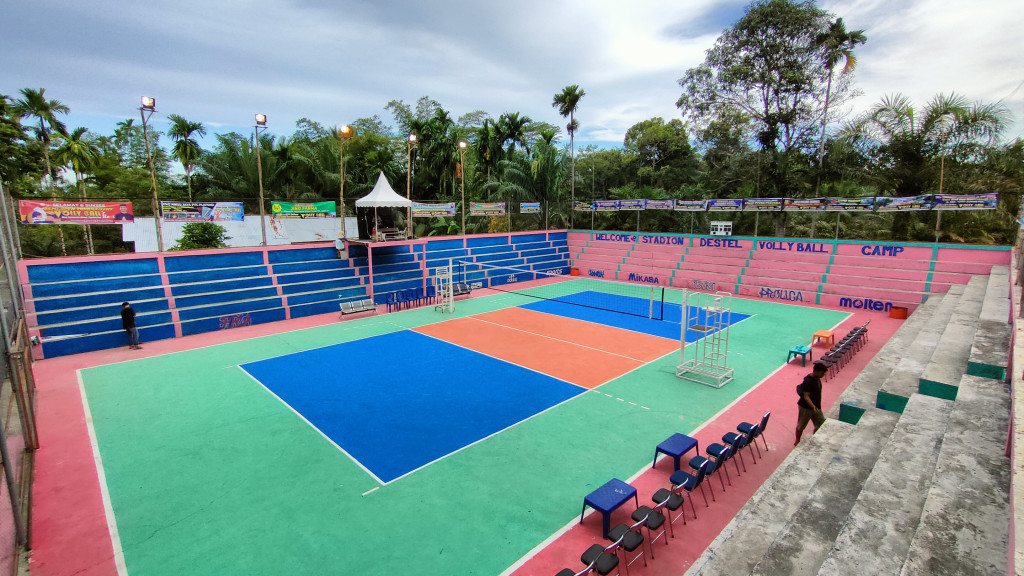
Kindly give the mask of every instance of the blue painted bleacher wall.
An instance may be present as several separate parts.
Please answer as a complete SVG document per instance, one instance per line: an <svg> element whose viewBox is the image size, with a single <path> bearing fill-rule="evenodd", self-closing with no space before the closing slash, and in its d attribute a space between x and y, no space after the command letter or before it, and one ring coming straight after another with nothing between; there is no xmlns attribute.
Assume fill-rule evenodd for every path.
<svg viewBox="0 0 1024 576"><path fill-rule="evenodd" d="M568 267L567 231L547 231L458 237L428 238L374 245L369 253L365 245L351 244L348 259L338 260L332 243L303 245L30 260L18 262L30 332L42 342L33 348L35 358L39 359L128 345L120 320L121 301L130 301L136 313L141 340L145 342L286 319L338 312L339 303L370 298L382 305L390 292L430 286L435 268L459 260L539 270L561 270Z"/></svg>

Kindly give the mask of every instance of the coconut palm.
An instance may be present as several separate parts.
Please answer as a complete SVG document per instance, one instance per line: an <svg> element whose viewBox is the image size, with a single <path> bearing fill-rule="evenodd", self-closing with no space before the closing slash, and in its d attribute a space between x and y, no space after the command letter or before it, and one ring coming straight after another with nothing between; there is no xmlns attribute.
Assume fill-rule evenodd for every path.
<svg viewBox="0 0 1024 576"><path fill-rule="evenodd" d="M198 136L206 136L206 130L202 123L189 121L177 114L172 114L167 117L171 122L171 126L167 133L174 141L172 155L181 163L185 173L189 201L192 200L191 174L197 165L202 150L199 144L193 137Z"/></svg>
<svg viewBox="0 0 1024 576"><path fill-rule="evenodd" d="M69 134L62 134L62 141L54 152L55 161L60 165L70 167L74 172L80 199L84 202L85 198L84 184L86 173L94 167L101 153L95 143L85 137L88 131L85 127L79 127ZM83 230L84 240L88 254L94 253L91 229L91 225L85 225Z"/></svg>
<svg viewBox="0 0 1024 576"><path fill-rule="evenodd" d="M574 118L574 114L578 107L579 100L585 96L585 92L576 85L569 85L564 88L562 92L554 95L552 106L558 109L559 113L563 118L567 117L569 121L566 127L570 137L570 168L571 172L570 181L571 190L570 215L574 209L574 187L575 181L574 148L574 136L575 132L578 128L578 124Z"/></svg>
<svg viewBox="0 0 1024 576"><path fill-rule="evenodd" d="M818 153L818 174L815 195L817 195L820 188L823 155L832 81L836 65L841 61L845 61L840 74L844 75L854 70L857 62L853 50L857 45L865 43L867 39L862 30L847 31L842 18L837 18L829 27L827 31L819 34L812 40L812 48L821 51L823 61L828 71L828 76L822 117L821 134Z"/></svg>
<svg viewBox="0 0 1024 576"><path fill-rule="evenodd" d="M50 145L50 132L56 130L62 133L66 132L66 128L62 122L56 118L58 114L67 114L71 111L69 107L57 100L46 100L44 87L37 90L25 88L20 91L22 97L14 101L13 111L22 118L36 118L40 124L36 135L43 144L43 152L47 178L52 198L56 201L56 192L54 186L54 175L50 161L49 153ZM66 248L64 240L62 227L58 226L59 235L62 255L66 256Z"/></svg>

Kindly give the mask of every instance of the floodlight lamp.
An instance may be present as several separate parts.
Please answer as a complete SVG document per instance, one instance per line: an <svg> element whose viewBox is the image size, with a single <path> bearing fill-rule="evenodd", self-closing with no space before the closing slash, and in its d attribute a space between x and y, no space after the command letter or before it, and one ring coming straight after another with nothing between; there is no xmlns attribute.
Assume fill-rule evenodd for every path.
<svg viewBox="0 0 1024 576"><path fill-rule="evenodd" d="M349 125L344 125L339 128L340 137L346 139L352 137L355 131Z"/></svg>
<svg viewBox="0 0 1024 576"><path fill-rule="evenodd" d="M255 121L257 126L266 126L267 117L263 114L256 114L255 117Z"/></svg>
<svg viewBox="0 0 1024 576"><path fill-rule="evenodd" d="M410 133L408 138L410 143L412 144L416 144L418 136L414 133Z"/></svg>
<svg viewBox="0 0 1024 576"><path fill-rule="evenodd" d="M460 140L458 143L458 147L460 150L464 150L468 147L468 143L464 140Z"/></svg>
<svg viewBox="0 0 1024 576"><path fill-rule="evenodd" d="M141 107L145 110L151 111L155 111L155 98L143 96L141 99Z"/></svg>

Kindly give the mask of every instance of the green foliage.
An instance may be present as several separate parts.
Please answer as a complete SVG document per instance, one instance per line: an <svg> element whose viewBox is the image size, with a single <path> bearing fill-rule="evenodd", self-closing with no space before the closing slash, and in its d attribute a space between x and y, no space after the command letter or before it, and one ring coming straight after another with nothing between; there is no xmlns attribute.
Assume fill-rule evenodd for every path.
<svg viewBox="0 0 1024 576"><path fill-rule="evenodd" d="M213 222L192 222L185 225L182 230L182 236L171 250L187 250L213 248L221 248L226 246L226 240L231 239L226 234L225 228Z"/></svg>

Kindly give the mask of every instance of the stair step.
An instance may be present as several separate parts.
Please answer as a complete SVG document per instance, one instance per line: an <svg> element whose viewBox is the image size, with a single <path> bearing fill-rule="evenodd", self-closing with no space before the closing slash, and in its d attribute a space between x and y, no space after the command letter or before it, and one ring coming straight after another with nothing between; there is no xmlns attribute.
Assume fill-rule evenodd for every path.
<svg viewBox="0 0 1024 576"><path fill-rule="evenodd" d="M988 277L984 276L974 276L969 282L941 336L929 361L920 377L919 389L920 393L950 400L955 399L957 390L961 377L965 374L985 295Z"/></svg>
<svg viewBox="0 0 1024 576"><path fill-rule="evenodd" d="M687 576L730 576L736 574L749 574L770 546L776 535L784 529L789 519L800 507L808 493L855 427L837 420L827 420L816 433L806 438L790 454L773 474L757 491L687 572Z"/></svg>
<svg viewBox="0 0 1024 576"><path fill-rule="evenodd" d="M912 540L902 574L1006 574L1009 548L1010 488L1010 461L1005 455L1006 431L1009 425L1010 398L1008 388L1001 382L969 375L962 378L958 394L941 447L932 484L928 492L920 522Z"/></svg>
<svg viewBox="0 0 1024 576"><path fill-rule="evenodd" d="M859 494L861 488L898 420L898 415L887 411L871 409L864 414L808 494L806 499L751 572L758 575L771 576L782 574L794 576L815 574L829 552Z"/></svg>
<svg viewBox="0 0 1024 576"><path fill-rule="evenodd" d="M821 576L836 576L848 574L851 566L856 565L861 574L894 574L898 572L907 555L914 532L920 520L926 496L930 486L953 402L920 394L913 394L873 467L831 551L818 572Z"/></svg>

